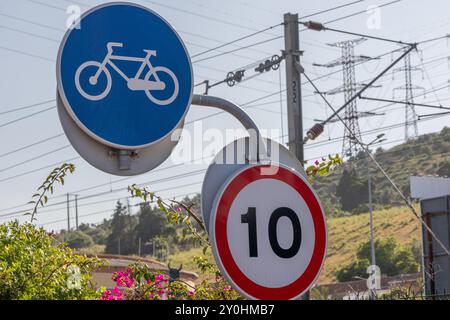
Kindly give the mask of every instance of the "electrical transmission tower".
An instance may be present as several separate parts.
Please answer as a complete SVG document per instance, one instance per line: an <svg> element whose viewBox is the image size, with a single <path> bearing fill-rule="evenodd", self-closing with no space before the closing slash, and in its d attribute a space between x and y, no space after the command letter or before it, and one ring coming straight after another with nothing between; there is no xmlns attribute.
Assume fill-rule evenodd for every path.
<svg viewBox="0 0 450 320"><path fill-rule="evenodd" d="M329 95L343 92L345 102L349 101L356 93L361 88L365 86L365 83L356 83L355 63L371 60L371 57L359 55L355 57L354 50L355 46L365 41L365 37L352 40L344 41L328 44L330 46L341 48L343 56L326 64L315 64L313 65L331 68L342 65L343 71L343 84L344 85L324 93ZM357 154L359 146L350 133L349 129L359 140L360 136L360 131L358 119L361 115L357 110L356 98L345 108L345 116L342 118L346 124L342 149L342 154L351 157Z"/></svg>
<svg viewBox="0 0 450 320"><path fill-rule="evenodd" d="M413 92L416 90L420 90L425 91L425 88L418 86L412 86L412 71L422 71L422 78L423 76L423 70L415 66L411 66L411 59L410 54L407 54L404 59L404 67L398 68L393 70L393 75L398 71L403 71L405 78L405 85L394 88L394 97L396 90L405 90L405 140L416 138L418 135L417 116L414 105Z"/></svg>

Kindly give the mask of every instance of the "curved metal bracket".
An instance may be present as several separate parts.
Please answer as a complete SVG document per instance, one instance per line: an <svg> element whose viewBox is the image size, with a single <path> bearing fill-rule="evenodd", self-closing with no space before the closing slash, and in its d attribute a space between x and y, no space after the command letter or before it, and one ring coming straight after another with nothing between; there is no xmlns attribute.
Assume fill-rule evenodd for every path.
<svg viewBox="0 0 450 320"><path fill-rule="evenodd" d="M212 96L193 94L192 104L202 106L217 108L222 110L234 116L244 127L248 132L250 137L249 160L258 162L262 159L266 158L266 146L264 141L257 126L247 113L238 105L228 100L221 98Z"/></svg>

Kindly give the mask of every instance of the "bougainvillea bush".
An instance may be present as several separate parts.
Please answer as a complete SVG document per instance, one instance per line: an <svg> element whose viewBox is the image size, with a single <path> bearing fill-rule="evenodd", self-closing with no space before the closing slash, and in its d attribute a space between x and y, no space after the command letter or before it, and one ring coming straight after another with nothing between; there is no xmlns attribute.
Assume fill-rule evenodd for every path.
<svg viewBox="0 0 450 320"><path fill-rule="evenodd" d="M182 300L205 299L239 299L240 297L219 275L214 283L203 282L201 285L195 286L180 279L172 279L167 275L159 271L155 271L148 268L147 264L138 263L129 266L127 270L114 273L113 279L117 285L110 289L104 289L102 293L101 300Z"/></svg>

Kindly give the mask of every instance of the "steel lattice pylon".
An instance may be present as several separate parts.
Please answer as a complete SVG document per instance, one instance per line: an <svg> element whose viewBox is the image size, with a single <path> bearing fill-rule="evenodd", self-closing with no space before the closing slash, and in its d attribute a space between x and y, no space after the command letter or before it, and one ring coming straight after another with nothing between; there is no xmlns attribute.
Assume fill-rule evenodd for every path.
<svg viewBox="0 0 450 320"><path fill-rule="evenodd" d="M330 46L341 48L342 52L342 56L340 58L326 64L315 64L316 66L331 67L342 65L343 71L343 86L326 92L326 94L334 94L343 92L345 102L349 101L357 92L357 90L364 86L364 84L356 82L355 63L365 61L371 60L372 58L365 56L355 56L354 51L354 46L366 40L364 37L352 40L344 41L328 44ZM361 136L358 119L360 115L357 110L357 103L355 99L346 106L345 110L345 114L342 118L346 124L344 135L342 150L342 155L351 157L357 154L359 146L353 138L354 134L359 140Z"/></svg>
<svg viewBox="0 0 450 320"><path fill-rule="evenodd" d="M353 41L346 41L341 43L343 64L342 62L343 70L344 99L346 102L351 99L356 92L356 85L354 48L355 42ZM358 146L355 140L348 137L353 133L359 140L361 136L359 125L356 100L353 100L345 109L345 121L347 125L344 132L344 137L342 149L342 154L350 157L356 155L358 150Z"/></svg>
<svg viewBox="0 0 450 320"><path fill-rule="evenodd" d="M421 90L425 91L424 87L416 86L412 86L412 71L423 71L420 68L411 66L411 59L410 54L407 54L404 59L404 67L395 69L394 72L399 71L403 71L405 78L405 85L393 89L396 90L405 90L405 140L419 137L418 136L417 115L415 109L414 103L414 99L413 90Z"/></svg>

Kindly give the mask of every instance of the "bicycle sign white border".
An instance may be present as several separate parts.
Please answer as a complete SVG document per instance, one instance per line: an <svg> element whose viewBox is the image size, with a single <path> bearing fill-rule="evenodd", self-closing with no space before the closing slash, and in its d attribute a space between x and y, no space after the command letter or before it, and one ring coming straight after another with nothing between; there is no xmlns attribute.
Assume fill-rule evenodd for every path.
<svg viewBox="0 0 450 320"><path fill-rule="evenodd" d="M70 116L75 122L88 136L101 143L110 147L122 150L133 150L146 148L163 140L169 136L175 129L180 127L183 123L192 101L193 93L193 81L194 77L191 59L187 49L182 39L173 27L162 17L154 11L144 6L138 4L126 2L112 2L99 5L92 8L83 13L80 18L78 23L82 23L83 19L92 13L105 7L121 5L134 7L145 10L162 20L172 31L176 36L183 48L189 64L190 70L191 85L190 94L186 108L182 116L175 126L165 135L154 141L141 145L136 145L130 146L117 144L100 137L92 131L80 121L71 106L65 94L63 85L62 84L61 65L62 55L66 42L73 30L77 30L76 28L68 29L61 42L58 52L56 66L57 89L64 106Z"/></svg>

